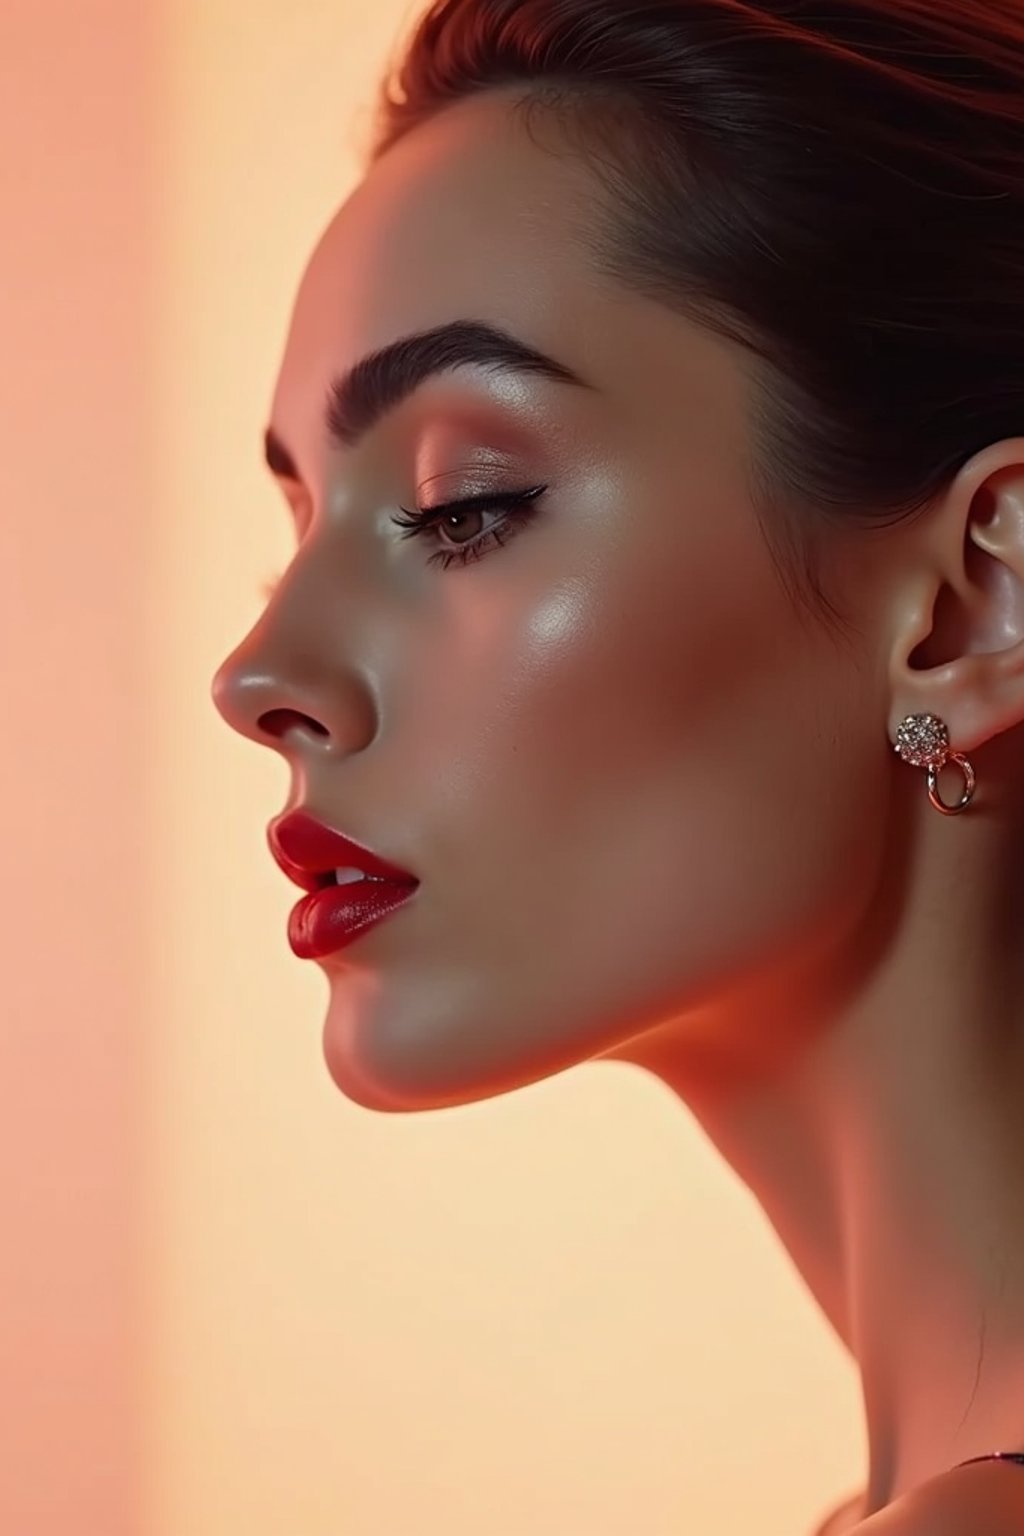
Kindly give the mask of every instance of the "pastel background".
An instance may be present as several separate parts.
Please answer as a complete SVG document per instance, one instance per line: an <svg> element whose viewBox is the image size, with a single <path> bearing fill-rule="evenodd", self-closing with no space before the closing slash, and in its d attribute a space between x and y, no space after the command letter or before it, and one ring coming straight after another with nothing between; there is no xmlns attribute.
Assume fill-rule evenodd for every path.
<svg viewBox="0 0 1024 1536"><path fill-rule="evenodd" d="M0 1528L8 1536L459 1536L806 1536L815 1517L859 1482L864 1451L856 1377L759 1209L670 1092L631 1066L589 1065L497 1101L419 1116L375 1116L339 1096L320 1055L327 980L289 951L284 927L295 893L269 859L263 829L288 796L287 765L227 730L208 696L213 671L257 617L260 585L291 553L285 506L260 465L260 440L296 285L312 244L356 177L376 74L418 7L387 0L4 0L0 14L0 582L3 1100L0 1129Z"/></svg>

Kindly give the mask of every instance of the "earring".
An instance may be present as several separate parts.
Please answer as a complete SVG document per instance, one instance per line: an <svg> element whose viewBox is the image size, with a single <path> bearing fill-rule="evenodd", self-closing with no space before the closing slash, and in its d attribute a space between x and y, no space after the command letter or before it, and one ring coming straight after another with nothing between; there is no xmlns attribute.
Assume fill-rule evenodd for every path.
<svg viewBox="0 0 1024 1536"><path fill-rule="evenodd" d="M976 772L965 756L951 750L948 728L940 718L930 714L909 715L899 727L894 750L904 761L913 766L927 768L928 795L932 805L945 815L955 815L965 810L972 800L976 783ZM945 804L938 792L938 774L947 761L955 762L960 768L965 778L965 788L959 803L953 806Z"/></svg>

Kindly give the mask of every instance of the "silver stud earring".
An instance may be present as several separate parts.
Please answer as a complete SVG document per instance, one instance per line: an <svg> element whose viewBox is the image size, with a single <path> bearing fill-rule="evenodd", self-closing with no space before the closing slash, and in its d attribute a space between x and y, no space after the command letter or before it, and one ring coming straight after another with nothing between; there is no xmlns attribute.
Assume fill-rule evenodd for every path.
<svg viewBox="0 0 1024 1536"><path fill-rule="evenodd" d="M961 754L951 750L948 728L940 718L930 714L909 715L899 727L894 750L904 761L913 766L926 768L929 800L934 807L945 815L955 815L965 810L972 800L976 783L976 774L970 762ZM947 805L938 794L938 775L947 761L955 762L964 774L965 786L960 802L955 805Z"/></svg>

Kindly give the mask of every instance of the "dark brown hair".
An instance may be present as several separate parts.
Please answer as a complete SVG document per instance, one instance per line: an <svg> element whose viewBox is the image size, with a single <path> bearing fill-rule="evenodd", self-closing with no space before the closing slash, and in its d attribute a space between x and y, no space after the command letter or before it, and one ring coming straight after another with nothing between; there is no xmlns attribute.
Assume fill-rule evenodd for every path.
<svg viewBox="0 0 1024 1536"><path fill-rule="evenodd" d="M751 497L787 590L837 630L850 630L820 584L821 529L828 524L887 526L926 511L966 460L992 442L1024 432L1024 0L506 0L434 0L381 82L369 164L446 105L490 88L511 86L514 110L550 112L604 189L585 237L587 255L600 271L747 349L753 383Z"/></svg>

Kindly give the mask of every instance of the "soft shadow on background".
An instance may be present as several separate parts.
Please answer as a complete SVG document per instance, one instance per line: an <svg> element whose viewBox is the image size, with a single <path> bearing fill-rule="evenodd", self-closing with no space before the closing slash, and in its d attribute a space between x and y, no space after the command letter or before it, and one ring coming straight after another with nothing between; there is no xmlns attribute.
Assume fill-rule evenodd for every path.
<svg viewBox="0 0 1024 1536"><path fill-rule="evenodd" d="M227 730L209 700L210 677L258 615L258 589L291 555L285 504L260 467L260 440L296 285L314 241L354 180L377 71L418 7L387 0L196 0L143 7L125 0L5 0L0 18L0 402L3 420L0 809L3 845L0 1340L0 1531L23 1536L585 1536L798 1536L861 1477L863 1439L856 1376L756 1205L665 1087L624 1064L589 1065L497 1101L419 1116L375 1116L339 1096L320 1055L327 980L290 953L284 927L295 893L270 860L263 830L288 797L287 765Z"/></svg>

